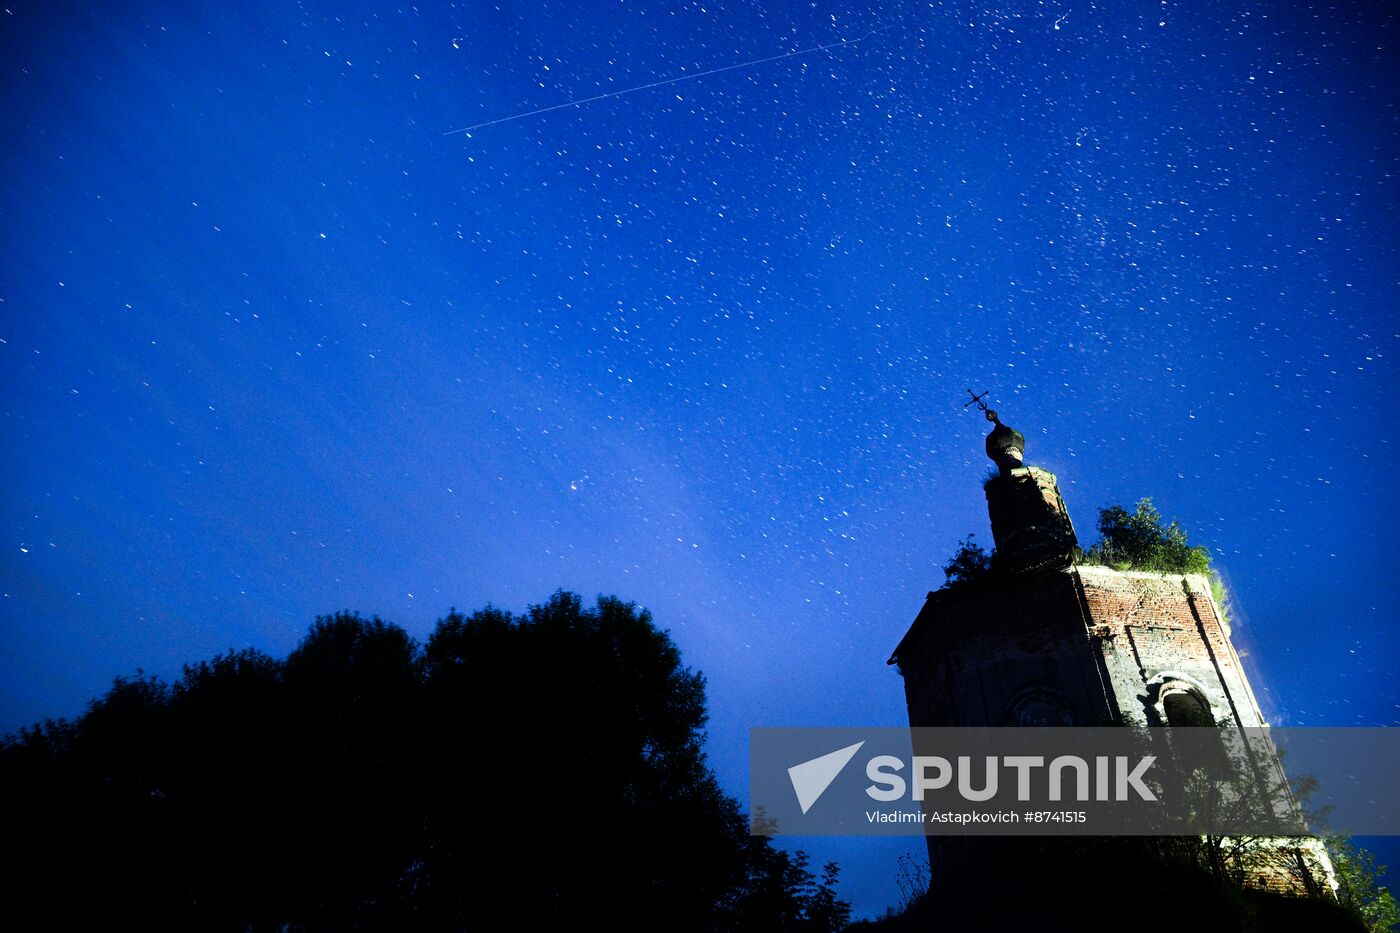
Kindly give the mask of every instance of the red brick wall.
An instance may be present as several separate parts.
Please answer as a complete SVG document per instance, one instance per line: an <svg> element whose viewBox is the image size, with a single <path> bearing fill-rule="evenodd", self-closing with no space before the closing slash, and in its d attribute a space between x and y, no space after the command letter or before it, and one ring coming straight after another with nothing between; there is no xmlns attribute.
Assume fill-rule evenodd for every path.
<svg viewBox="0 0 1400 933"><path fill-rule="evenodd" d="M1007 574L932 594L897 652L913 725L1012 725L1028 693L1052 693L1075 724L1100 724L1108 721L1155 722L1159 713L1157 688L1164 679L1185 683L1204 696L1215 718L1253 727L1262 721L1244 672L1203 577L1127 573L1099 567L1070 568L1033 574Z"/></svg>

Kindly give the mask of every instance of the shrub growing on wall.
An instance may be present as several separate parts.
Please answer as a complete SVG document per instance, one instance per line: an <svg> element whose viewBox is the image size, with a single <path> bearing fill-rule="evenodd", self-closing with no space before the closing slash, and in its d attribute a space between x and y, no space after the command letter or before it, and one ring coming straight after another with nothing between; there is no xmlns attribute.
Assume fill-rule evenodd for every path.
<svg viewBox="0 0 1400 933"><path fill-rule="evenodd" d="M1084 562L1114 567L1118 569L1148 571L1162 573L1185 573L1204 574L1209 572L1211 556L1206 547L1189 545L1187 534L1175 520L1166 525L1150 498L1142 498L1131 513L1118 504L1100 510L1098 527L1101 537L1084 555Z"/></svg>

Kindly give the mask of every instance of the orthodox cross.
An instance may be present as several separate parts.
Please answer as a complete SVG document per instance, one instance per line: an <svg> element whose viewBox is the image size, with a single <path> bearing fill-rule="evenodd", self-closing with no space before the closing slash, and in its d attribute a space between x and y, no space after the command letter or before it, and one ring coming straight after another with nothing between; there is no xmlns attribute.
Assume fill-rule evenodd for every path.
<svg viewBox="0 0 1400 933"><path fill-rule="evenodd" d="M988 420L998 424L1000 423L996 412L990 408L985 399L989 394L989 390L979 394L974 393L970 387L967 391L971 398L968 402L964 403L964 408L966 409L975 403L984 414Z"/></svg>

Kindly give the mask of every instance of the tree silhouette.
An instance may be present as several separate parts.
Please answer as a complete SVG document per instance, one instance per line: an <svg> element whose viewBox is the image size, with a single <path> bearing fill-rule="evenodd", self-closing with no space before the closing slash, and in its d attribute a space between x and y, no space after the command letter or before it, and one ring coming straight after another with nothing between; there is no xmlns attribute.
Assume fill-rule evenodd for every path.
<svg viewBox="0 0 1400 933"><path fill-rule="evenodd" d="M577 596L562 592L518 617L490 607L466 617L453 611L420 648L400 627L348 613L320 619L285 661L249 649L189 665L173 686L143 675L120 679L76 721L49 721L7 738L0 750L0 791L10 803L6 847L19 858L5 875L8 912L30 928L127 927L158 929L317 930L598 929L645 927L687 930L832 930L845 926L850 908L835 895L835 865L814 877L803 854L776 850L766 838L750 836L738 804L721 791L704 758L705 684L644 610L608 597L585 609Z"/></svg>

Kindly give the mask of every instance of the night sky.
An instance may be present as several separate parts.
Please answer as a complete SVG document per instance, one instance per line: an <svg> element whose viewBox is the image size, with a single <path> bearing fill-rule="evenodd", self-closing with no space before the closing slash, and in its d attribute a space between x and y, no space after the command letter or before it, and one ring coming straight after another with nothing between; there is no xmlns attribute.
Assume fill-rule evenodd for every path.
<svg viewBox="0 0 1400 933"><path fill-rule="evenodd" d="M1097 507L1147 496L1215 553L1233 594L1236 641L1272 720L1305 725L1400 725L1396 526L1400 511L1396 360L1400 355L1395 18L1382 4L989 2L933 4L582 2L419 4L11 2L0 11L0 362L6 469L0 506L0 731L80 710L118 674L178 675L180 663L245 645L285 654L318 615L346 607L402 624L421 639L450 607L521 609L560 588L644 604L710 681L710 758L729 792L747 797L747 729L763 725L903 725L900 677L884 664L963 534L991 544L982 492L984 419L961 406L973 386L1027 437L1027 460L1054 471L1083 539L1092 539ZM858 914L893 902L895 858L920 840L800 840L817 861L836 856ZM470 124L845 40L856 41L454 134Z"/></svg>

